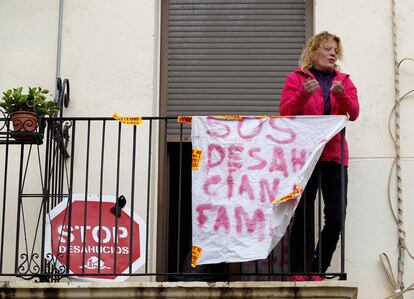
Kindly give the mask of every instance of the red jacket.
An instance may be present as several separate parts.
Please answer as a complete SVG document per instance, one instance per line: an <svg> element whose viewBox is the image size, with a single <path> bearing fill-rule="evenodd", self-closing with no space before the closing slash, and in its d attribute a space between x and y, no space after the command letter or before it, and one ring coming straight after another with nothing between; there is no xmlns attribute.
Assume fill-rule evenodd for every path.
<svg viewBox="0 0 414 299"><path fill-rule="evenodd" d="M316 79L311 72L299 67L287 77L282 93L280 103L280 114L285 116L290 115L323 115L324 111L324 99L321 87L315 92L310 95L303 87L304 82L310 77ZM330 98L332 110L331 115L344 115L348 114L351 121L355 120L359 114L359 106L356 88L347 74L335 71L334 81L341 81L344 86L344 91L339 94L330 92ZM321 161L333 161L341 163L341 138L339 132L326 145L321 157ZM348 165L348 147L345 139L345 150L344 154L345 158L345 165Z"/></svg>

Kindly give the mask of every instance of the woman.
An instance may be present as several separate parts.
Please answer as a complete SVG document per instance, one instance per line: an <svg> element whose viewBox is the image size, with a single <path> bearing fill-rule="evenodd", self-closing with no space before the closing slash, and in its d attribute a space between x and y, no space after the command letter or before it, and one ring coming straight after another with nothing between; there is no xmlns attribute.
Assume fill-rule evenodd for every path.
<svg viewBox="0 0 414 299"><path fill-rule="evenodd" d="M299 62L300 66L287 77L280 101L280 115L348 115L350 120L355 120L359 113L359 106L356 88L347 74L340 72L337 63L337 59L341 59L343 54L340 38L325 31L314 36L307 41ZM341 137L339 133L327 143L319 161L305 189L299 204L295 212L295 220L291 231L290 250L290 272L300 274L306 272L305 265L305 253L304 242L305 238L304 223L305 219L307 229L313 218L313 208L318 186L319 171L321 175L321 185L324 203L324 216L325 222L310 269L313 273L325 273L329 266L341 232L342 215L341 198ZM324 280L323 276L315 275L309 276L295 275L290 278L295 281L314 280ZM345 172L345 198L346 200L347 180L348 150L346 140L344 156Z"/></svg>

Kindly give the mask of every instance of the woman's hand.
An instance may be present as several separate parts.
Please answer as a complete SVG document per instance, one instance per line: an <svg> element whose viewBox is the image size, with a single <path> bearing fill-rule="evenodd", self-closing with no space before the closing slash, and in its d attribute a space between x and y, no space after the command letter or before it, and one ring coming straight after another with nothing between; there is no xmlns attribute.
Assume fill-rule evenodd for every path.
<svg viewBox="0 0 414 299"><path fill-rule="evenodd" d="M319 84L317 80L309 78L305 81L303 86L306 91L311 94L315 92L319 87Z"/></svg>
<svg viewBox="0 0 414 299"><path fill-rule="evenodd" d="M341 81L333 81L331 89L331 92L336 93L342 93L344 91L344 87Z"/></svg>

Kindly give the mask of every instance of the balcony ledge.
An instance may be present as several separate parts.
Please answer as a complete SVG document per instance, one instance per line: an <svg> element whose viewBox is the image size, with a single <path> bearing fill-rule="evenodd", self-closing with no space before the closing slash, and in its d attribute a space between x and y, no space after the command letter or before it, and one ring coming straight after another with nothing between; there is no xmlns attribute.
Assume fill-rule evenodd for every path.
<svg viewBox="0 0 414 299"><path fill-rule="evenodd" d="M205 282L153 282L97 283L82 282L52 283L38 283L22 281L2 281L0 285L0 298L75 298L79 299L94 298L104 299L115 298L119 299L140 298L196 298L200 299L207 298L301 298L311 299L320 298L357 299L357 284L349 281L298 282L226 282L209 283Z"/></svg>

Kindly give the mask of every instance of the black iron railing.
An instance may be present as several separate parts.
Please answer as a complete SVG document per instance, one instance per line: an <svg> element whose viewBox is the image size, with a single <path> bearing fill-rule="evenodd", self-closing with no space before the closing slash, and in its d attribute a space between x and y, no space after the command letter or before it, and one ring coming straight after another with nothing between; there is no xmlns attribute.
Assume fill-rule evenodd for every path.
<svg viewBox="0 0 414 299"><path fill-rule="evenodd" d="M174 133L167 130L170 122L176 118L154 117L143 117L141 125L125 125L112 118L88 117L62 117L43 119L35 133L24 133L28 139L21 141L14 141L8 119L5 115L0 121L0 167L1 197L0 276L12 276L40 281L58 281L68 276L89 277L114 277L146 276L164 280L287 280L295 273L289 272L289 229L284 237L266 260L232 264L225 264L191 267L191 145L184 133L190 125L180 123ZM345 238L342 232L340 245L341 249L339 268L325 274L327 278L336 277L346 279L345 267ZM320 194L316 203L316 224L304 229L313 231L306 237L320 235L323 220ZM63 203L62 214L54 215L63 223L58 229L57 244L53 245L52 210ZM137 244L135 219L137 215L145 226L143 244ZM129 250L135 246L140 246L140 256L145 256L134 270L137 257ZM105 265L101 263L102 254L113 253L113 260ZM96 227L88 227L88 223L95 215L98 220ZM106 225L108 210L112 215L113 227ZM87 238L95 238L96 247L88 247ZM308 252L313 252L314 242L305 239L304 244L313 248ZM128 251L127 261L121 259L119 252ZM112 195L109 207L106 201L107 194ZM86 203L98 204L98 209L93 209ZM91 258L89 250L96 252L95 259ZM127 241L122 239L127 229L128 233ZM116 268L121 263L127 263L123 268ZM345 180L341 192L345 194ZM123 217L129 217L126 225ZM307 255L305 263L312 257Z"/></svg>

